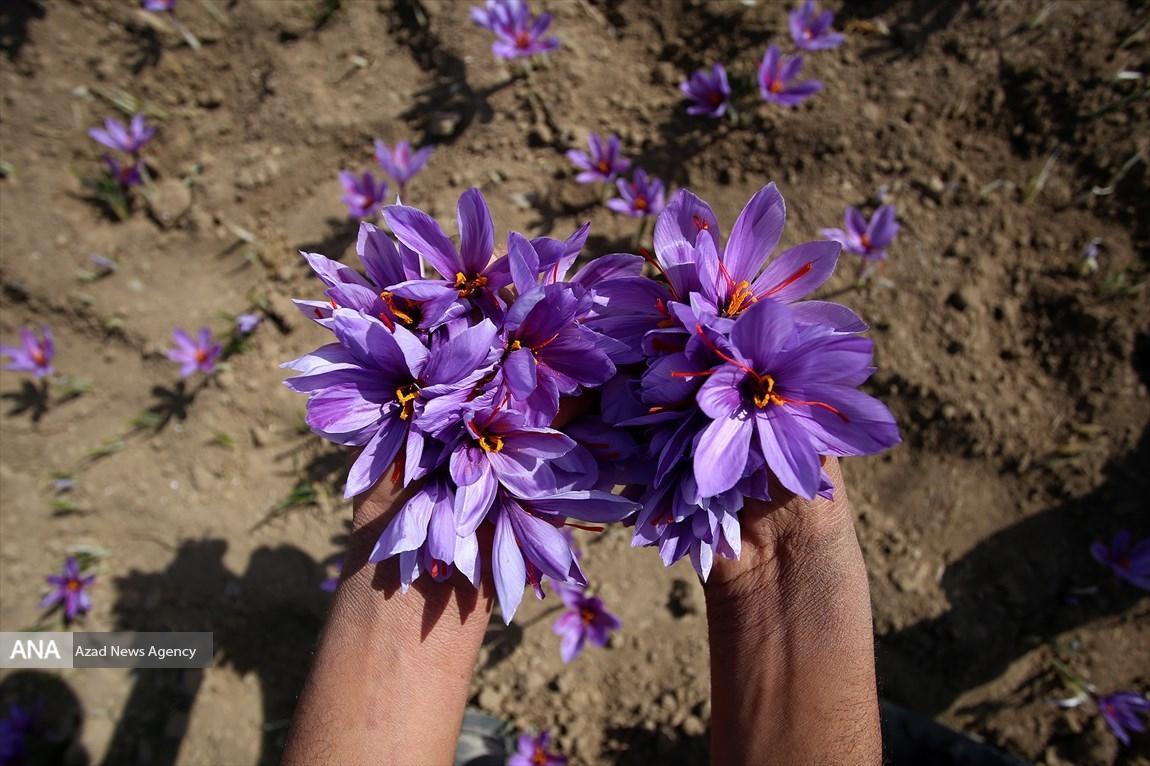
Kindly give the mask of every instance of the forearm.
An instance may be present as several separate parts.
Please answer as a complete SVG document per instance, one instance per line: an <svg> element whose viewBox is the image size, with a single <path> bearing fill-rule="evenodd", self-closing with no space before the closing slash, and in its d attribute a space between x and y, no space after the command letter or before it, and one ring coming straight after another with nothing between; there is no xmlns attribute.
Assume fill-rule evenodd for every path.
<svg viewBox="0 0 1150 766"><path fill-rule="evenodd" d="M757 540L744 541L744 561L713 578L706 588L711 656L712 702L712 763L739 766L758 764L877 766L881 761L881 743L867 575L841 482L838 502L793 503L775 512L806 514L814 525L787 525L786 535L761 534Z"/></svg>
<svg viewBox="0 0 1150 766"><path fill-rule="evenodd" d="M393 560L378 566L365 562L385 519L378 516L364 525L358 523L364 509L357 509L357 526L344 568L345 578L337 590L308 679L298 705L283 763L290 766L361 763L403 763L417 756L419 763L448 764L452 763L473 670L491 608L490 597L470 587L420 578L405 595L398 590L398 570Z"/></svg>

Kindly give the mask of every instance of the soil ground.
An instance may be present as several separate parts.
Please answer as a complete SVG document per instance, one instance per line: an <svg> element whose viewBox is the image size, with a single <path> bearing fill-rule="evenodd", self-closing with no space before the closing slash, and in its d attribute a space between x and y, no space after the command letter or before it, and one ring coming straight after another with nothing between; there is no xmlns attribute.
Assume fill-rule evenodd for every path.
<svg viewBox="0 0 1150 766"><path fill-rule="evenodd" d="M595 190L576 185L563 152L594 131L617 131L638 165L709 200L727 227L754 190L774 179L788 201L787 246L839 224L844 206L894 202L904 226L884 272L859 290L849 258L826 289L871 321L881 368L868 387L892 406L906 442L883 456L845 465L871 579L882 691L887 698L1040 764L1150 764L1148 736L1121 750L1090 706L1063 711L1056 657L1103 690L1150 689L1150 599L1091 560L1087 545L1122 528L1150 535L1150 308L1146 284L1150 250L1148 5L1131 0L879 0L834 4L848 43L808 58L807 69L826 89L793 112L750 100L738 123L687 118L676 84L692 70L717 60L750 77L770 40L789 46L783 3L550 0L563 48L527 82L490 56L488 34L469 23L466 3L443 0L181 0L179 16L204 44L193 52L168 23L123 0L11 0L0 11L0 159L9 167L0 183L0 335L8 343L23 323L56 328L61 373L91 380L91 391L71 399L54 383L47 400L15 374L0 375L0 630L36 624L44 577L77 545L105 552L86 629L214 629L218 664L200 675L89 670L3 680L5 695L28 683L83 716L71 725L91 763L253 764L275 762L328 597L318 587L345 534L350 509L337 496L346 457L300 429L303 401L280 386L279 363L325 341L288 301L319 294L296 250L352 259L355 227L346 220L335 170L368 168L372 137L418 139L438 149L404 199L450 222L456 195L473 184L485 192L501 230L563 234L591 219L590 255L634 248L635 224L601 207ZM580 764L700 763L705 759L709 706L702 590L687 562L665 570L653 551L632 551L624 528L581 539L591 580L626 626L611 644L563 667L550 626L555 602L527 599L513 627L492 626L474 683L474 705L523 727L555 729L561 749ZM155 196L120 223L87 198L77 178L97 172L99 151L85 133L129 98L151 112L160 129L150 148ZM228 328L229 317L259 303L269 317L220 375L182 388L164 352L174 326ZM1082 274L1079 255L1094 238L1102 239L1098 273ZM116 260L116 274L91 280L92 255ZM72 475L76 489L56 497L52 474Z"/></svg>

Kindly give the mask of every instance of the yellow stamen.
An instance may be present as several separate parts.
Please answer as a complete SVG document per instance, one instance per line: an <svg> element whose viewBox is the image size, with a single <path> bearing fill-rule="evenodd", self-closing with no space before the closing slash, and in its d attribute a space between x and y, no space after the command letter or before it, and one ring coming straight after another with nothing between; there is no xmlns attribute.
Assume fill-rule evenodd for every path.
<svg viewBox="0 0 1150 766"><path fill-rule="evenodd" d="M775 381L770 374L764 374L756 381L758 390L752 395L753 402L757 408L762 409L766 408L769 404L780 405L785 403L782 397L778 394L774 392Z"/></svg>
<svg viewBox="0 0 1150 766"><path fill-rule="evenodd" d="M725 312L726 316L731 317L735 316L755 302L755 297L747 280L742 280L736 285L729 301Z"/></svg>
<svg viewBox="0 0 1150 766"><path fill-rule="evenodd" d="M522 343L518 340L513 340L509 346L509 351L514 352L522 349Z"/></svg>
<svg viewBox="0 0 1150 766"><path fill-rule="evenodd" d="M419 386L415 383L411 383L396 389L396 398L401 406L401 410L399 416L401 420L407 420L411 418L414 410L414 401L419 395Z"/></svg>
<svg viewBox="0 0 1150 766"><path fill-rule="evenodd" d="M476 290L485 287L488 282L488 278L483 275L478 276L470 280L461 272L457 272L454 285L457 290L460 297L465 298L469 297Z"/></svg>
<svg viewBox="0 0 1150 766"><path fill-rule="evenodd" d="M478 440L480 447L486 452L493 452L498 453L502 451L503 447L503 440L501 436L495 435L482 435Z"/></svg>

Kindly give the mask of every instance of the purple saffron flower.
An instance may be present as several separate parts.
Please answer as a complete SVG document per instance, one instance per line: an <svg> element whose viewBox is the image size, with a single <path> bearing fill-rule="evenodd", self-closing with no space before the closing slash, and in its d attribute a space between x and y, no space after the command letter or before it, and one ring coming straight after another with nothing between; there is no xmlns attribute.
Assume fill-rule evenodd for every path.
<svg viewBox="0 0 1150 766"><path fill-rule="evenodd" d="M173 336L176 346L168 351L167 355L170 360L181 364L180 376L187 378L198 371L208 375L214 372L216 361L222 350L222 346L213 340L210 328L202 327L199 331L198 336L194 341L183 328L178 328L173 331Z"/></svg>
<svg viewBox="0 0 1150 766"><path fill-rule="evenodd" d="M460 533L470 533L477 529L494 503L500 484L521 496L540 496L557 491L558 485L550 464L575 448L575 442L560 432L549 428L532 426L525 422L525 416L513 410L500 409L477 415L468 411L464 416L467 438L461 440L452 451L450 459L450 474L457 487L454 507Z"/></svg>
<svg viewBox="0 0 1150 766"><path fill-rule="evenodd" d="M567 284L558 283L523 290L507 314L504 325L508 340L508 354L504 370L508 386L517 401L526 401L542 386L557 403L558 394L575 394L581 386L589 387L604 383L614 374L615 368L600 341L601 336L577 321L591 310L593 296L583 289L578 293ZM512 271L516 272L520 253L535 253L528 240L514 233L511 237ZM531 285L530 281L516 279L517 287ZM534 272L534 267L528 267L527 274Z"/></svg>
<svg viewBox="0 0 1150 766"><path fill-rule="evenodd" d="M426 571L436 582L448 580L454 570L460 572L477 588L479 584L479 559L477 535L473 532L462 534L457 526L455 510L455 494L445 476L441 474L426 482L403 507L380 536L368 560L374 564L398 554L399 560L401 589L405 592L413 581Z"/></svg>
<svg viewBox="0 0 1150 766"><path fill-rule="evenodd" d="M263 320L259 313L250 312L241 314L236 317L236 330L242 335L247 335L253 332Z"/></svg>
<svg viewBox="0 0 1150 766"><path fill-rule="evenodd" d="M384 204L387 196L388 187L386 182L382 180L377 184L372 173L366 170L360 177L346 170L341 170L338 175L344 190L342 201L346 205L349 217L354 218L366 218L375 215Z"/></svg>
<svg viewBox="0 0 1150 766"><path fill-rule="evenodd" d="M471 18L475 24L494 33L497 39L492 46L492 53L499 58L510 59L552 52L559 47L559 41L555 36L544 37L552 19L551 14L543 13L536 17L532 15L526 0L487 0L484 7L473 6L471 10Z"/></svg>
<svg viewBox="0 0 1150 766"><path fill-rule="evenodd" d="M1142 589L1150 590L1150 537L1135 544L1129 530L1119 530L1108 545L1102 542L1094 542L1090 548L1091 555L1101 564L1108 567L1116 576L1129 582Z"/></svg>
<svg viewBox="0 0 1150 766"><path fill-rule="evenodd" d="M76 558L70 555L66 561L62 575L49 575L45 580L56 588L45 596L39 606L44 609L51 609L62 602L64 606L64 617L67 622L72 622L77 616L90 610L92 603L88 591L95 579L95 575L83 576Z"/></svg>
<svg viewBox="0 0 1150 766"><path fill-rule="evenodd" d="M1096 702L1105 722L1117 739L1124 745L1130 745L1130 732L1142 732L1146 730L1141 718L1150 712L1150 701L1141 693L1128 691L1096 696Z"/></svg>
<svg viewBox="0 0 1150 766"><path fill-rule="evenodd" d="M598 133L590 133L588 137L589 153L573 148L566 153L567 158L581 171L575 178L578 183L586 184L603 182L610 183L630 167L631 162L620 154L620 138L615 134L611 134L604 140Z"/></svg>
<svg viewBox="0 0 1150 766"><path fill-rule="evenodd" d="M419 304L394 295L387 286L410 280L422 278L422 264L419 256L406 247L398 248L386 234L370 223L361 222L356 247L356 252L366 272L366 276L347 266L315 253L301 253L313 271L327 287L327 301L295 300L296 305L305 316L323 326L330 326L333 309L341 307L355 309L378 317L389 326L400 324L410 329L416 328L421 320Z"/></svg>
<svg viewBox="0 0 1150 766"><path fill-rule="evenodd" d="M496 352L497 327L487 319L428 349L418 337L402 326L387 327L381 320L350 309L341 308L334 311L331 326L338 341L284 365L303 374L284 382L292 390L309 393L307 422L314 432L335 443L364 447L350 470L344 496L350 498L370 489L384 474L406 443L402 464L397 464L395 479L406 484L425 473L420 463L425 445L424 434L441 430L453 419L457 421L474 384L488 372L491 355Z"/></svg>
<svg viewBox="0 0 1150 766"><path fill-rule="evenodd" d="M605 647L610 633L621 628L622 624L616 616L607 611L598 597L588 596L582 588L556 584L555 589L566 607L566 611L557 618L553 626L553 632L562 637L560 652L563 662L568 663L578 657L587 641L598 647Z"/></svg>
<svg viewBox="0 0 1150 766"><path fill-rule="evenodd" d="M54 373L52 364L55 353L54 334L48 326L41 326L41 337L37 338L32 329L24 326L20 330L21 346L0 346L0 357L8 357L9 361L4 369L14 372L29 372L39 379Z"/></svg>
<svg viewBox="0 0 1150 766"><path fill-rule="evenodd" d="M616 212L633 217L655 216L662 212L664 205L664 183L655 177L649 177L643 169L637 169L631 182L621 178L615 181L621 197L609 199L605 205Z"/></svg>
<svg viewBox="0 0 1150 766"><path fill-rule="evenodd" d="M551 737L548 731L541 731L536 737L526 733L519 735L517 746L517 752L511 756L507 762L507 766L567 766L569 760L564 756L549 750Z"/></svg>
<svg viewBox="0 0 1150 766"><path fill-rule="evenodd" d="M792 82L799 74L803 66L803 59L801 55L790 57L783 56L777 46L773 44L768 47L759 69L758 74L761 96L767 102L789 107L795 107L821 89L823 84L815 79L799 82Z"/></svg>
<svg viewBox="0 0 1150 766"><path fill-rule="evenodd" d="M811 51L821 51L835 48L843 42L844 36L835 32L831 28L834 16L832 11L826 10L821 13L816 12L815 0L805 0L800 8L792 11L788 15L790 32L795 45L802 50Z"/></svg>
<svg viewBox="0 0 1150 766"><path fill-rule="evenodd" d="M882 403L856 389L873 372L871 340L858 336L840 334L820 325L801 325L790 308L773 300L761 300L746 310L735 322L730 332L731 354L720 350L700 327L700 336L726 362L710 373L697 395L698 406L713 421L701 432L694 454L694 472L700 496L711 497L733 488L743 476L754 434L767 466L786 489L811 500L821 487L820 454L847 455L875 454L901 441L894 419Z"/></svg>
<svg viewBox="0 0 1150 766"><path fill-rule="evenodd" d="M545 575L558 583L583 586L587 584L569 539L560 531L570 517L593 524L601 524L625 519L639 510L636 503L606 491L571 491L531 498L520 498L500 489L489 517L494 515L495 531L491 554L492 575L504 620L509 624L522 599L525 585L531 585L539 598L543 597L542 580ZM460 526L459 533L468 532L468 526Z"/></svg>
<svg viewBox="0 0 1150 766"><path fill-rule="evenodd" d="M321 590L331 593L337 589L342 572L344 561L341 557L334 561L335 574L324 579L320 585Z"/></svg>
<svg viewBox="0 0 1150 766"><path fill-rule="evenodd" d="M142 114L136 114L127 126L113 118L107 118L103 129L99 128L93 128L88 131L90 137L107 147L133 156L138 155L154 135L155 129L147 124Z"/></svg>
<svg viewBox="0 0 1150 766"><path fill-rule="evenodd" d="M884 261L887 255L886 250L895 238L900 228L893 205L882 205L875 211L869 222L859 210L852 206L847 208L844 218L845 229L824 229L819 232L829 239L839 242L845 250L861 256L866 260Z"/></svg>
<svg viewBox="0 0 1150 766"><path fill-rule="evenodd" d="M124 189L137 185L142 182L141 161L135 160L123 164L115 157L106 154L101 156L110 176Z"/></svg>
<svg viewBox="0 0 1150 766"><path fill-rule="evenodd" d="M680 85L680 90L694 103L686 109L690 115L720 118L725 114L729 104L731 93L726 71L722 64L715 63L710 72L704 69L696 71L689 79Z"/></svg>
<svg viewBox="0 0 1150 766"><path fill-rule="evenodd" d="M374 143L375 149L375 156L380 166L398 185L401 193L409 180L422 170L433 151L430 146L413 152L410 142L404 140L397 142L393 148L389 148L387 144L380 139L376 139Z"/></svg>
<svg viewBox="0 0 1150 766"><path fill-rule="evenodd" d="M43 700L39 699L33 707L25 708L13 703L9 705L7 714L0 718L0 766L19 766L30 763L28 742L35 730L42 714Z"/></svg>
<svg viewBox="0 0 1150 766"><path fill-rule="evenodd" d="M153 12L163 12L173 10L176 0L141 0L141 6L146 10Z"/></svg>
<svg viewBox="0 0 1150 766"><path fill-rule="evenodd" d="M742 210L724 246L721 229L710 206L687 190L680 191L657 221L654 234L655 256L678 299L660 309L668 333L693 332L698 322L726 332L731 321L760 300L771 299L793 305L801 321L826 324L841 332L862 332L868 328L852 312L836 304L816 301L794 303L822 285L833 274L841 247L836 242L822 241L808 242L789 249L766 263L782 236L786 217L785 202L773 182L759 190Z"/></svg>
<svg viewBox="0 0 1150 766"><path fill-rule="evenodd" d="M457 206L457 216L460 242L458 249L435 220L418 209L403 205L392 205L384 208L384 218L402 247L425 259L442 278L438 279L413 278L390 287L392 295L421 305L421 328L432 329L477 307L489 318L499 321L503 313L503 302L498 293L511 279L507 257L492 259L494 248L494 224L487 204L478 188L462 193Z"/></svg>

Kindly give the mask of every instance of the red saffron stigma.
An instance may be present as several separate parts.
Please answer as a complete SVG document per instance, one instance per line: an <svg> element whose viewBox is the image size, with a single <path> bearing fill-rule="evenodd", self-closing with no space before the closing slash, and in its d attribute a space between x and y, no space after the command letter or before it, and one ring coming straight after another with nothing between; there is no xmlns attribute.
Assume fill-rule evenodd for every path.
<svg viewBox="0 0 1150 766"><path fill-rule="evenodd" d="M562 525L586 531L599 533L605 530L605 526L588 525L572 522L568 520L565 520Z"/></svg>
<svg viewBox="0 0 1150 766"><path fill-rule="evenodd" d="M807 262L794 273L785 280L761 294L758 298L767 297L774 295L792 284L810 272L813 267L813 262Z"/></svg>

